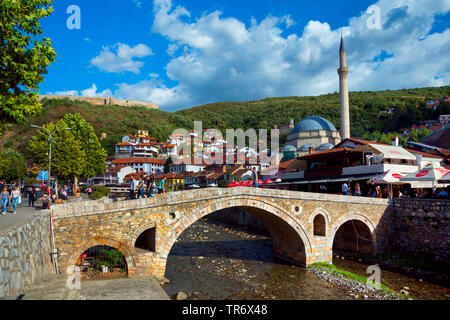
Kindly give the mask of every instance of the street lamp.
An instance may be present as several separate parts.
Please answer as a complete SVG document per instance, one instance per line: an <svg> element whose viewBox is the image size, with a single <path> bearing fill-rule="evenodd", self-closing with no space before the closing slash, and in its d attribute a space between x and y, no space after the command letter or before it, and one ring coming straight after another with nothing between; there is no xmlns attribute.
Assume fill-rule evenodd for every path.
<svg viewBox="0 0 450 320"><path fill-rule="evenodd" d="M51 182L51 143L56 141L53 138L53 134L61 130L72 130L71 128L57 129L51 132L47 129L46 128L34 125L30 125L31 127L44 130L45 131L49 134L49 157L48 178L48 183L49 203L49 207L50 209L51 201L51 190L50 186ZM59 273L58 268L57 259L59 255L58 249L55 246L54 236L53 229L52 217L50 216L51 229L53 246L52 258L53 258L55 265L56 273L58 274Z"/></svg>
<svg viewBox="0 0 450 320"><path fill-rule="evenodd" d="M51 180L51 150L52 142L56 142L55 141L53 138L53 134L61 130L72 130L71 128L57 129L51 132L47 129L46 128L35 125L30 125L31 127L44 130L49 134L49 140L48 138L49 144L49 156L48 175L48 188L50 188ZM50 189L49 191L49 206L51 202L51 198Z"/></svg>

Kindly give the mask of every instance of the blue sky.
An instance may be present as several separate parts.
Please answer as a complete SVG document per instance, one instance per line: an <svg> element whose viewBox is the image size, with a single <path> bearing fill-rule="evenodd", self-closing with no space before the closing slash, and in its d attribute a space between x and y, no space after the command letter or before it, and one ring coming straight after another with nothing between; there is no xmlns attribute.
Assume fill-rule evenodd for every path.
<svg viewBox="0 0 450 320"><path fill-rule="evenodd" d="M349 83L351 90L376 90L448 85L450 76L450 39L449 20L450 0L345 1L203 0L95 0L59 0L54 3L55 14L42 22L45 35L51 38L57 54L57 61L48 68L48 74L40 88L41 94L62 94L92 96L113 96L118 98L140 100L156 103L164 110L171 111L211 102L252 100L275 96L315 95L338 91L338 51L340 33L344 34L351 73ZM69 5L77 5L80 9L81 29L70 30L65 23L71 15L66 12Z"/></svg>

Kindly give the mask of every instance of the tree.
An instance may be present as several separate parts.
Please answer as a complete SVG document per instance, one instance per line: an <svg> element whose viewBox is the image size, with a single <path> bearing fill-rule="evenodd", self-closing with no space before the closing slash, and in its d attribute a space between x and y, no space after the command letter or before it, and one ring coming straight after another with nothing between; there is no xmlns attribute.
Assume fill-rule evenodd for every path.
<svg viewBox="0 0 450 320"><path fill-rule="evenodd" d="M86 155L83 149L80 141L78 141L70 131L64 129L68 127L64 120L62 119L55 124L51 123L43 126L49 131L53 133L52 151L51 174L52 175L59 179L65 179L74 178L82 173L86 165ZM37 134L30 139L27 150L30 158L38 165L42 168L48 169L49 134L44 130L39 130Z"/></svg>
<svg viewBox="0 0 450 320"><path fill-rule="evenodd" d="M26 176L27 170L27 166L25 158L21 153L15 150L7 149L0 152L0 177L4 178L7 181L17 181L20 186L22 178Z"/></svg>
<svg viewBox="0 0 450 320"><path fill-rule="evenodd" d="M28 117L38 113L41 106L38 100L38 85L44 80L43 75L47 73L46 68L54 61L56 55L50 39L43 37L39 20L47 17L54 11L51 6L52 0L0 0L0 120L0 129L7 123L25 122Z"/></svg>
<svg viewBox="0 0 450 320"><path fill-rule="evenodd" d="M69 113L64 116L64 120L68 127L70 127L73 135L81 144L82 149L86 156L86 165L80 176L84 178L89 178L103 174L106 168L105 162L107 155L94 131L93 127L78 113L74 114ZM74 186L75 190L77 188L78 180L75 176Z"/></svg>

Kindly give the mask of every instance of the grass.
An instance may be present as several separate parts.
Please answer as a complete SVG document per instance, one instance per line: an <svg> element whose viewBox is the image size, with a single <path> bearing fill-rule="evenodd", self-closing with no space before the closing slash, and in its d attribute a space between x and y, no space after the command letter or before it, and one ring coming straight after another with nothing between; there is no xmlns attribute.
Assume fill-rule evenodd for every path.
<svg viewBox="0 0 450 320"><path fill-rule="evenodd" d="M407 300L412 298L409 295L401 294L394 291L386 286L382 284L378 284L375 282L368 281L367 277L362 276L340 269L333 265L328 263L319 262L311 265L310 268L314 268L322 270L330 273L336 275L341 275L345 277L377 288L378 292L384 295L391 295L401 298L399 299Z"/></svg>

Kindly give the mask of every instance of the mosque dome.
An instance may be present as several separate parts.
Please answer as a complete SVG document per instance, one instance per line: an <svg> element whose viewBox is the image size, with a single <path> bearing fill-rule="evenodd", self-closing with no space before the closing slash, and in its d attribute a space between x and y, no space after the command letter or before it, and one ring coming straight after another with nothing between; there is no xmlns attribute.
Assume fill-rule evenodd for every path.
<svg viewBox="0 0 450 320"><path fill-rule="evenodd" d="M314 147L310 144L306 144L302 146L298 149L298 151L305 152L305 151L309 152L310 148Z"/></svg>
<svg viewBox="0 0 450 320"><path fill-rule="evenodd" d="M337 131L334 125L329 121L321 117L317 116L313 116L304 119L297 123L293 130L292 129L292 134L301 132L310 131L324 130L331 131Z"/></svg>
<svg viewBox="0 0 450 320"><path fill-rule="evenodd" d="M295 152L297 150L294 146L290 145L287 145L281 149L281 152L291 152L291 151Z"/></svg>
<svg viewBox="0 0 450 320"><path fill-rule="evenodd" d="M326 150L330 150L330 149L334 148L334 145L330 143L325 143L321 145L316 149L322 151Z"/></svg>

